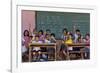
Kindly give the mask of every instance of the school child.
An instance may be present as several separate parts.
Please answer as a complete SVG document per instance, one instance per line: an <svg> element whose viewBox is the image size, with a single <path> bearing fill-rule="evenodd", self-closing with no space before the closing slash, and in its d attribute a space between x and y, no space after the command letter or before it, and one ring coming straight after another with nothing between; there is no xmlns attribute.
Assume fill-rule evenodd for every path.
<svg viewBox="0 0 100 73"><path fill-rule="evenodd" d="M56 41L55 34L53 33L51 33L50 38L51 43L56 43Z"/></svg>
<svg viewBox="0 0 100 73"><path fill-rule="evenodd" d="M46 34L45 38L44 39L44 43L51 43L50 40L50 34ZM48 61L48 54L42 54L41 57L42 57L41 61ZM49 47L48 49L44 47L42 47L42 52L48 52Z"/></svg>
<svg viewBox="0 0 100 73"><path fill-rule="evenodd" d="M70 33L71 32L68 32L67 37L66 41L65 39L65 44L72 44L73 42L72 37Z"/></svg>
<svg viewBox="0 0 100 73"><path fill-rule="evenodd" d="M33 61L40 61L40 57L41 51L40 47L33 47L33 51L32 49L33 55ZM39 36L37 35L35 36L35 40L31 42L34 43L42 43L42 41L39 41Z"/></svg>
<svg viewBox="0 0 100 73"><path fill-rule="evenodd" d="M73 43L82 43L83 42L83 38L79 29L76 29L73 35L74 35L74 38ZM80 51L80 47L73 47L73 51ZM76 58L75 59L81 58L80 57L80 53L72 53L75 54Z"/></svg>
<svg viewBox="0 0 100 73"><path fill-rule="evenodd" d="M65 44L70 45L68 44L73 44L72 36L70 32L68 32L67 37L66 41L65 39ZM73 48L71 47L66 48L69 50L67 51L73 50Z"/></svg>
<svg viewBox="0 0 100 73"><path fill-rule="evenodd" d="M40 30L38 33L39 37L39 41L40 41L44 42L44 39L43 30Z"/></svg>
<svg viewBox="0 0 100 73"><path fill-rule="evenodd" d="M62 37L61 35L62 43L61 41L60 53L59 51L60 55L59 55L62 60L66 60L66 58L67 48L68 48L66 44L65 43L65 42L68 38L67 39L68 35L67 37L68 33L68 31L65 27L62 32L63 32Z"/></svg>
<svg viewBox="0 0 100 73"><path fill-rule="evenodd" d="M36 34L37 36L37 32L34 28L33 30L32 37L32 41L36 40L35 39Z"/></svg>
<svg viewBox="0 0 100 73"><path fill-rule="evenodd" d="M85 58L88 59L90 58L90 46L86 46L84 49L86 53L85 54ZM90 34L88 32L85 36L85 41L84 42L88 44L90 44Z"/></svg>
<svg viewBox="0 0 100 73"><path fill-rule="evenodd" d="M45 43L51 43L50 38L51 40L50 36L51 38L50 34L46 34L45 41Z"/></svg>
<svg viewBox="0 0 100 73"><path fill-rule="evenodd" d="M74 34L74 43L77 43L78 41L79 36L80 38L80 34L81 34L79 29L76 29L75 33Z"/></svg>
<svg viewBox="0 0 100 73"><path fill-rule="evenodd" d="M74 34L74 38L73 43L82 43L82 38L81 33L79 29L76 29L75 33ZM80 51L80 48L76 47L74 47L73 50L76 51Z"/></svg>
<svg viewBox="0 0 100 73"><path fill-rule="evenodd" d="M25 30L23 35L22 44L22 50L21 48L22 54L22 61L24 62L28 61L28 54L29 44L31 40L30 41L29 31L27 30Z"/></svg>
<svg viewBox="0 0 100 73"><path fill-rule="evenodd" d="M51 58L53 61L55 57L55 49L53 48L48 48L48 51L47 49L49 56L48 54L48 58ZM52 33L49 35L49 39L50 43L56 43L56 40L55 35L56 34Z"/></svg>
<svg viewBox="0 0 100 73"><path fill-rule="evenodd" d="M64 33L62 34L61 39L66 40L67 39L67 35L68 31L65 27L62 32Z"/></svg>
<svg viewBox="0 0 100 73"><path fill-rule="evenodd" d="M39 41L41 41L43 43L50 43L49 38L50 38L48 33L48 35L47 36L47 32L43 32L43 30L40 30L38 34L39 34ZM47 61L48 59L48 58L47 54L41 54L41 59L39 60L43 61ZM41 47L41 52L47 52L47 49L45 47Z"/></svg>
<svg viewBox="0 0 100 73"><path fill-rule="evenodd" d="M52 32L48 29L47 28L45 32L44 30L43 36L44 34L44 38L46 38L48 34L49 36L51 33Z"/></svg>
<svg viewBox="0 0 100 73"><path fill-rule="evenodd" d="M77 39L77 43L83 43L83 36L80 34L79 34Z"/></svg>

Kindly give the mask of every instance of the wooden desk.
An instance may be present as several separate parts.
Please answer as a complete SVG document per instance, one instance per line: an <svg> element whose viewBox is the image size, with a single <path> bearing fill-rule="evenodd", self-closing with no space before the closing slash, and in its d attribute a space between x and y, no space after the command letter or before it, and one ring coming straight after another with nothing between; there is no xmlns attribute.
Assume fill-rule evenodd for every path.
<svg viewBox="0 0 100 73"><path fill-rule="evenodd" d="M53 47L55 50L55 61L56 59L56 43L30 43L29 46L29 62L33 61L32 60L31 53L32 47L47 47L48 48L49 47Z"/></svg>
<svg viewBox="0 0 100 73"><path fill-rule="evenodd" d="M72 44L66 44L70 47L83 47L90 46L90 44L84 43L74 43Z"/></svg>
<svg viewBox="0 0 100 73"><path fill-rule="evenodd" d="M83 50L86 46L90 46L90 44L84 43L74 43L72 44L67 44L68 47L75 47L73 48L77 47L75 48L80 48L81 58L82 59L84 59L84 53L83 55L84 51ZM69 53L70 53L68 49L67 52L68 59L71 59L69 57ZM74 53L74 52L73 51L73 53Z"/></svg>

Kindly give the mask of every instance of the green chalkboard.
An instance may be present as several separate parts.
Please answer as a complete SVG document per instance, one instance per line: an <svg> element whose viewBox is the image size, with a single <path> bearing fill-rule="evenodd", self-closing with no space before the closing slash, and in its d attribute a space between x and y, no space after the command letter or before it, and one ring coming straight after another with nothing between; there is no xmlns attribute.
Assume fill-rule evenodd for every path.
<svg viewBox="0 0 100 73"><path fill-rule="evenodd" d="M37 11L36 14L36 27L37 31L41 30L41 29L45 31L46 29L50 29L51 31L51 32L55 33L56 37L57 38L61 38L63 28L67 28L69 32L70 31L73 31L73 26L75 26L79 29L80 29L81 32L84 36L85 34L90 32L90 14L88 13L78 13L64 12L55 12L41 11Z"/></svg>

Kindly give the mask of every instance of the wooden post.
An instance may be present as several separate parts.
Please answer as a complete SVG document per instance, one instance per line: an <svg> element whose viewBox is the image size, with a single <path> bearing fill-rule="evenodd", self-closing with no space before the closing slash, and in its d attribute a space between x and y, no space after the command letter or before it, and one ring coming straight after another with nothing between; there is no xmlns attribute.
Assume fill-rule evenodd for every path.
<svg viewBox="0 0 100 73"><path fill-rule="evenodd" d="M31 57L32 59L31 54L31 50L32 48L29 44L29 62L33 61L32 60Z"/></svg>

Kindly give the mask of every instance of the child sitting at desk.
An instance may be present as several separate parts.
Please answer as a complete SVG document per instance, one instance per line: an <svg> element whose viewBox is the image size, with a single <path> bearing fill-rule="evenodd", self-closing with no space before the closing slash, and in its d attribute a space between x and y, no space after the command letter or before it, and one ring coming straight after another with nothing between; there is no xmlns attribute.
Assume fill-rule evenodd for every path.
<svg viewBox="0 0 100 73"><path fill-rule="evenodd" d="M86 46L84 50L85 50L86 54L85 52L85 58L88 59L90 58L90 46ZM90 44L90 34L87 33L85 36L84 44L85 43Z"/></svg>
<svg viewBox="0 0 100 73"><path fill-rule="evenodd" d="M53 33L51 33L50 39L51 43L56 43L56 41L55 34Z"/></svg>
<svg viewBox="0 0 100 73"><path fill-rule="evenodd" d="M81 33L79 29L76 29L74 34L74 38L73 42L76 43L82 43L83 41L82 42L83 39L81 35ZM73 51L80 51L80 48L76 47L75 48L74 46Z"/></svg>
<svg viewBox="0 0 100 73"><path fill-rule="evenodd" d="M76 29L76 30L73 35L74 35L74 43L78 43L78 38L79 40L80 34L81 34L79 29Z"/></svg>
<svg viewBox="0 0 100 73"><path fill-rule="evenodd" d="M54 52L55 54L55 49L53 48L48 48L48 52L49 56L48 57L52 59L53 61L55 56ZM51 43L56 43L55 34L53 33L51 33L49 37L50 44Z"/></svg>
<svg viewBox="0 0 100 73"><path fill-rule="evenodd" d="M43 34L43 30L40 30L38 33L39 37L39 41L42 41L44 44L44 40L45 36Z"/></svg>
<svg viewBox="0 0 100 73"><path fill-rule="evenodd" d="M40 59L41 50L40 47L33 47L33 51L32 49L33 53L33 58L36 60L34 61L39 61ZM39 43L43 43L40 41L39 42L39 37L40 36L36 35L34 41L31 42L33 43L37 43L35 44Z"/></svg>
<svg viewBox="0 0 100 73"><path fill-rule="evenodd" d="M50 34L46 34L44 40L43 44L44 43L50 43ZM41 61L47 61L48 59L48 54L41 54L41 59L42 57ZM43 49L40 51L44 52L48 52L47 51L46 47L42 47L41 49Z"/></svg>
<svg viewBox="0 0 100 73"><path fill-rule="evenodd" d="M32 41L36 40L35 39L36 34L37 36L37 32L34 28L33 30L32 37Z"/></svg>
<svg viewBox="0 0 100 73"><path fill-rule="evenodd" d="M44 40L45 43L50 43L50 34L46 34L46 36Z"/></svg>
<svg viewBox="0 0 100 73"><path fill-rule="evenodd" d="M65 39L65 44L72 44L73 42L72 37L70 33L71 32L68 32L67 37L66 41Z"/></svg>
<svg viewBox="0 0 100 73"><path fill-rule="evenodd" d="M65 39L65 44L72 44L73 42L72 37L70 32L68 32L67 37L66 41ZM72 47L68 47L68 50L72 50L73 48Z"/></svg>
<svg viewBox="0 0 100 73"><path fill-rule="evenodd" d="M53 33L49 34L46 34L46 36L44 40L45 43L56 43L55 34Z"/></svg>
<svg viewBox="0 0 100 73"><path fill-rule="evenodd" d="M70 39L68 39L68 31L65 27L63 30L63 35L61 36L62 40L60 50L60 54L59 55L62 60L66 60L66 55L68 47L67 46L65 43L70 43Z"/></svg>
<svg viewBox="0 0 100 73"><path fill-rule="evenodd" d="M67 35L68 31L65 27L62 32L64 33L62 34L61 39L66 40L67 39Z"/></svg>

